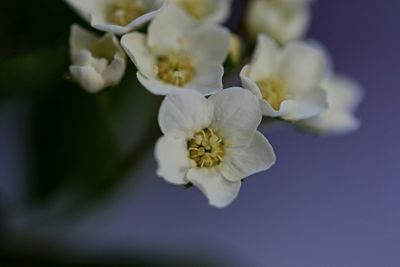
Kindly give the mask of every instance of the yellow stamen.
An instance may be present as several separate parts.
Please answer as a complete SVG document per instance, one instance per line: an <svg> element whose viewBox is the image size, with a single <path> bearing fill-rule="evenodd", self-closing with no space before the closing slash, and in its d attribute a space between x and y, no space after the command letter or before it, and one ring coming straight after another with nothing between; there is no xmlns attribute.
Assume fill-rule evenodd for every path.
<svg viewBox="0 0 400 267"><path fill-rule="evenodd" d="M122 26L129 24L130 22L146 13L146 9L143 0L116 0L109 6L108 10L107 19L112 23Z"/></svg>
<svg viewBox="0 0 400 267"><path fill-rule="evenodd" d="M276 110L279 110L281 102L287 99L288 97L286 86L284 82L281 78L277 77L271 77L269 78L263 79L256 82L259 88L263 98L265 100Z"/></svg>
<svg viewBox="0 0 400 267"><path fill-rule="evenodd" d="M189 157L195 162L197 167L204 168L208 168L213 167L218 165L222 162L224 154L224 145L223 140L211 129L207 128L197 133L189 140L187 144L189 153ZM201 142L199 144L199 138Z"/></svg>
<svg viewBox="0 0 400 267"><path fill-rule="evenodd" d="M195 69L190 60L186 55L178 53L171 53L165 55L159 56L154 67L154 71L158 78L166 83L174 85L180 87L187 85L193 78L195 73Z"/></svg>

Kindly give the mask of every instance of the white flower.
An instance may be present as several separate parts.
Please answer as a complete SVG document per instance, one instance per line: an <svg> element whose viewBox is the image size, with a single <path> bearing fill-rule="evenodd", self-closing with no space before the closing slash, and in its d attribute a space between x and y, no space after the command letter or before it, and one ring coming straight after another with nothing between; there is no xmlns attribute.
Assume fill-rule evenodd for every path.
<svg viewBox="0 0 400 267"><path fill-rule="evenodd" d="M288 42L302 38L306 32L310 23L310 11L308 3L311 1L305 0L298 1L294 0L252 0L249 4L246 15L246 24L247 30L251 36L255 37L260 33L268 34L281 44L284 44Z"/></svg>
<svg viewBox="0 0 400 267"><path fill-rule="evenodd" d="M358 129L360 125L360 121L355 117L354 112L359 105L363 97L362 91L358 83L347 77L337 75L328 78L324 81L322 86L326 90L329 107L327 111L317 116L300 122L300 126L304 127L304 128L322 135L346 134Z"/></svg>
<svg viewBox="0 0 400 267"><path fill-rule="evenodd" d="M324 90L319 87L325 75L326 62L326 58L322 50L302 42L297 42L291 43L283 48L279 48L271 39L264 35L260 35L257 44L251 63L243 68L240 74L243 86L253 92L260 99L263 115L271 117L280 117L286 120L299 120L312 117L319 114L327 109L326 94Z"/></svg>
<svg viewBox="0 0 400 267"><path fill-rule="evenodd" d="M77 25L73 25L71 28L70 39L70 54L72 63L69 69L73 80L79 83L82 88L91 93L95 93L109 86L118 85L124 74L126 66L126 56L117 39L113 34L109 33L106 34L102 37L98 37Z"/></svg>
<svg viewBox="0 0 400 267"><path fill-rule="evenodd" d="M207 99L195 91L188 90L181 94L175 94L167 96L161 106L159 114L159 124L164 136L158 140L155 150L155 155L159 165L157 174L162 177L168 182L179 185L190 183L199 188L208 199L210 205L221 208L230 204L236 197L241 186L241 180L250 175L269 168L275 163L275 154L267 139L256 130L262 117L257 98L246 90L237 87L225 90Z"/></svg>
<svg viewBox="0 0 400 267"><path fill-rule="evenodd" d="M231 10L231 4L232 0L167 0L170 2L178 5L185 10L187 14L196 19L200 21L214 23L221 23L225 22L230 14Z"/></svg>
<svg viewBox="0 0 400 267"><path fill-rule="evenodd" d="M148 30L148 35L136 32L124 35L121 41L123 47L138 69L137 76L142 85L154 94L165 95L174 92L181 92L187 89L194 89L207 96L222 90L223 63L228 53L230 40L230 35L227 30L217 25L200 23L187 16L184 11L174 5L167 5L150 24Z"/></svg>
<svg viewBox="0 0 400 267"><path fill-rule="evenodd" d="M157 13L163 5L164 0L64 0L71 6L73 7L80 16L91 24L91 26L101 31L110 32L120 35L129 32L138 28L155 17Z"/></svg>

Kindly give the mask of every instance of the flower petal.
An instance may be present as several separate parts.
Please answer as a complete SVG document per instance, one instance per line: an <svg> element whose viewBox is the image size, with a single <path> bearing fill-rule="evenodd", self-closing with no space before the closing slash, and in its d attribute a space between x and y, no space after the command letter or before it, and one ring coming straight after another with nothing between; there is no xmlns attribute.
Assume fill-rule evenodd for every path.
<svg viewBox="0 0 400 267"><path fill-rule="evenodd" d="M71 60L74 61L74 59L78 53L82 50L89 50L89 49L94 41L95 42L98 37L94 34L90 32L76 24L74 24L71 26L69 43L70 47L70 52Z"/></svg>
<svg viewBox="0 0 400 267"><path fill-rule="evenodd" d="M214 116L212 124L212 127L220 132L225 141L229 143L230 146L242 145L250 142L252 137L261 121L262 116L258 100L250 91L237 87L231 87L233 88L226 89L215 95L212 95L209 99L214 105Z"/></svg>
<svg viewBox="0 0 400 267"><path fill-rule="evenodd" d="M122 46L141 74L148 78L154 77L154 61L155 61L153 56L149 50L146 43L146 37L143 33L133 32L135 33L130 33L123 36L121 40L121 44Z"/></svg>
<svg viewBox="0 0 400 267"><path fill-rule="evenodd" d="M245 146L232 148L227 148L221 168L221 172L224 177L230 181L237 182L246 177L258 172L263 171L268 169L275 163L276 159L274 151L272 147L268 141L261 133L257 131L249 144Z"/></svg>
<svg viewBox="0 0 400 267"><path fill-rule="evenodd" d="M249 77L254 80L258 80L263 79L273 74L277 68L278 54L278 49L276 43L270 38L265 35L261 34L258 37L257 44L256 48L252 57L252 60L249 67L248 74Z"/></svg>
<svg viewBox="0 0 400 267"><path fill-rule="evenodd" d="M178 138L182 137L186 139L193 137L193 134L209 126L211 123L213 115L213 107L212 103L196 91L188 90L178 94L173 94L166 97L163 102L160 108L158 120L161 129L164 134L169 136L173 136Z"/></svg>
<svg viewBox="0 0 400 267"><path fill-rule="evenodd" d="M289 89L293 94L299 94L312 91L320 84L325 76L326 68L326 60L323 50L305 43L295 42L297 43L292 43L285 47L282 53L282 58L280 66L280 74L283 79L286 82Z"/></svg>
<svg viewBox="0 0 400 267"><path fill-rule="evenodd" d="M170 4L163 8L149 26L148 31L148 45L153 49L158 52L165 51L176 51L180 49L181 41L182 36L186 33L193 27L197 24L194 20L189 17L183 10L178 7L174 5Z"/></svg>
<svg viewBox="0 0 400 267"><path fill-rule="evenodd" d="M351 112L335 111L329 111L320 115L300 122L299 125L307 130L314 132L321 135L343 135L348 134L356 130L360 127L361 123Z"/></svg>
<svg viewBox="0 0 400 267"><path fill-rule="evenodd" d="M216 23L224 23L228 18L231 12L231 10L232 0L221 0L217 1L213 1L215 5L210 15L204 18L203 22Z"/></svg>
<svg viewBox="0 0 400 267"><path fill-rule="evenodd" d="M317 90L301 96L293 101L293 105L289 107L286 114L282 116L284 119L293 121L300 120L312 117L317 115L327 110L328 106L327 99L325 91L321 89L317 89Z"/></svg>
<svg viewBox="0 0 400 267"><path fill-rule="evenodd" d="M224 179L221 174L213 169L207 169L193 168L189 170L187 175L187 179L201 191L207 198L209 202L209 205L219 208L223 208L229 205L237 196L239 192L241 186L241 182L231 182Z"/></svg>
<svg viewBox="0 0 400 267"><path fill-rule="evenodd" d="M224 69L221 64L208 62L204 62L196 68L197 72L191 85L189 86L203 95L209 95L217 93L223 89L222 78L224 73Z"/></svg>
<svg viewBox="0 0 400 267"><path fill-rule="evenodd" d="M222 64L225 60L227 56L229 49L230 39L230 35L229 31L224 28L214 25L208 24L204 24L198 27L197 27L184 36L184 45L189 56L197 61L204 62L216 62Z"/></svg>
<svg viewBox="0 0 400 267"><path fill-rule="evenodd" d="M70 66L70 72L73 79L74 80L79 83L80 86L88 92L92 93L96 93L98 92L105 87L105 83L104 80L100 74L90 65L86 66L81 66L74 65Z"/></svg>
<svg viewBox="0 0 400 267"><path fill-rule="evenodd" d="M126 62L125 58L121 58L119 55L115 55L113 61L107 66L102 75L106 83L107 84L111 86L117 85L120 82L124 75L126 67Z"/></svg>
<svg viewBox="0 0 400 267"><path fill-rule="evenodd" d="M178 139L173 138L166 136L162 136L157 142L155 148L155 157L158 163L157 175L163 177L167 182L180 185L181 184L186 184L187 182L185 178L186 174L191 166L187 149L186 140L182 138Z"/></svg>

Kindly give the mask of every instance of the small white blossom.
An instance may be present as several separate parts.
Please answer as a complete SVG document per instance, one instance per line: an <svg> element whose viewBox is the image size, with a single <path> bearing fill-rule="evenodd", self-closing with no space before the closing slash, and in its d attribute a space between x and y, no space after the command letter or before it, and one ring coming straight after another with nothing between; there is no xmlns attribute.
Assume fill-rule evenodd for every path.
<svg viewBox="0 0 400 267"><path fill-rule="evenodd" d="M195 19L204 22L217 23L221 23L225 22L230 14L231 10L231 4L232 0L167 0L171 3L177 4L186 11L186 13Z"/></svg>
<svg viewBox="0 0 400 267"><path fill-rule="evenodd" d="M243 86L251 91L259 98L263 114L270 117L279 117L286 120L294 121L309 118L319 114L327 109L326 93L320 86L322 81L325 76L326 62L326 56L322 50L303 42L293 42L282 48L278 48L276 44L273 40L264 35L260 35L257 44L251 63L243 68L240 74Z"/></svg>
<svg viewBox="0 0 400 267"><path fill-rule="evenodd" d="M238 87L223 90L207 99L195 91L187 90L180 94L174 94L167 96L161 106L159 113L159 124L164 136L158 140L155 150L155 154L158 164L157 174L162 177L168 182L179 185L191 183L198 188L208 199L210 205L221 208L230 204L238 194L242 179L257 172L269 169L275 162L275 155L273 149L267 140L257 129L262 117L257 98L248 91Z"/></svg>
<svg viewBox="0 0 400 267"><path fill-rule="evenodd" d="M212 24L206 24L198 22L189 17L184 11L175 5L167 5L150 24L147 35L136 32L124 35L121 41L123 47L138 69L137 77L141 84L151 92L160 95L167 95L174 92L181 92L187 89L194 89L206 96L222 90L222 78L224 70L222 65L228 53L230 41L230 34L225 28Z"/></svg>
<svg viewBox="0 0 400 267"><path fill-rule="evenodd" d="M98 37L94 34L76 25L71 26L70 41L70 49L71 65L69 69L73 80L77 82L82 88L91 93L96 93L109 86L113 86L119 83L123 76L126 68L126 56L117 39L113 34L109 33L106 34L102 37Z"/></svg>
<svg viewBox="0 0 400 267"><path fill-rule="evenodd" d="M284 44L288 42L302 38L305 34L309 26L311 16L309 6L309 0L251 0L246 14L246 26L248 31L251 36L255 37L260 33L268 34L281 44Z"/></svg>
<svg viewBox="0 0 400 267"><path fill-rule="evenodd" d="M154 18L163 5L164 0L65 0L71 7L75 9L78 14L95 28L101 31L110 32L120 35L129 32L138 28L149 21Z"/></svg>
<svg viewBox="0 0 400 267"><path fill-rule="evenodd" d="M329 107L328 110L317 116L300 122L300 126L306 129L321 135L338 135L350 133L358 129L360 125L360 121L355 117L354 112L359 105L363 97L363 94L360 86L353 80L347 77L337 75L335 76L329 77L323 82L322 87L326 90L328 103Z"/></svg>

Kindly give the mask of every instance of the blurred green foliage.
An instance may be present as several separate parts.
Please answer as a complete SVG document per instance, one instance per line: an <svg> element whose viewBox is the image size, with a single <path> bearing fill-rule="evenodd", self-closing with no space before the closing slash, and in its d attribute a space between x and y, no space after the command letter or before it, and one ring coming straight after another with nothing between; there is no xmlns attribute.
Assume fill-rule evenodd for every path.
<svg viewBox="0 0 400 267"><path fill-rule="evenodd" d="M110 88L99 94L89 94L80 89L78 85L68 79L69 52L68 47L69 30L72 23L81 23L84 27L89 28L63 1L48 1L39 0L22 2L7 1L0 12L0 35L3 40L0 44L0 103L13 99L23 102L28 108L28 157L29 175L26 200L32 205L43 204L67 192L73 197L72 207L84 207L92 201L105 196L120 183L135 163L141 160L145 151L153 145L158 132L156 117L159 99L146 91L138 83L131 63L121 84L114 88Z"/></svg>

